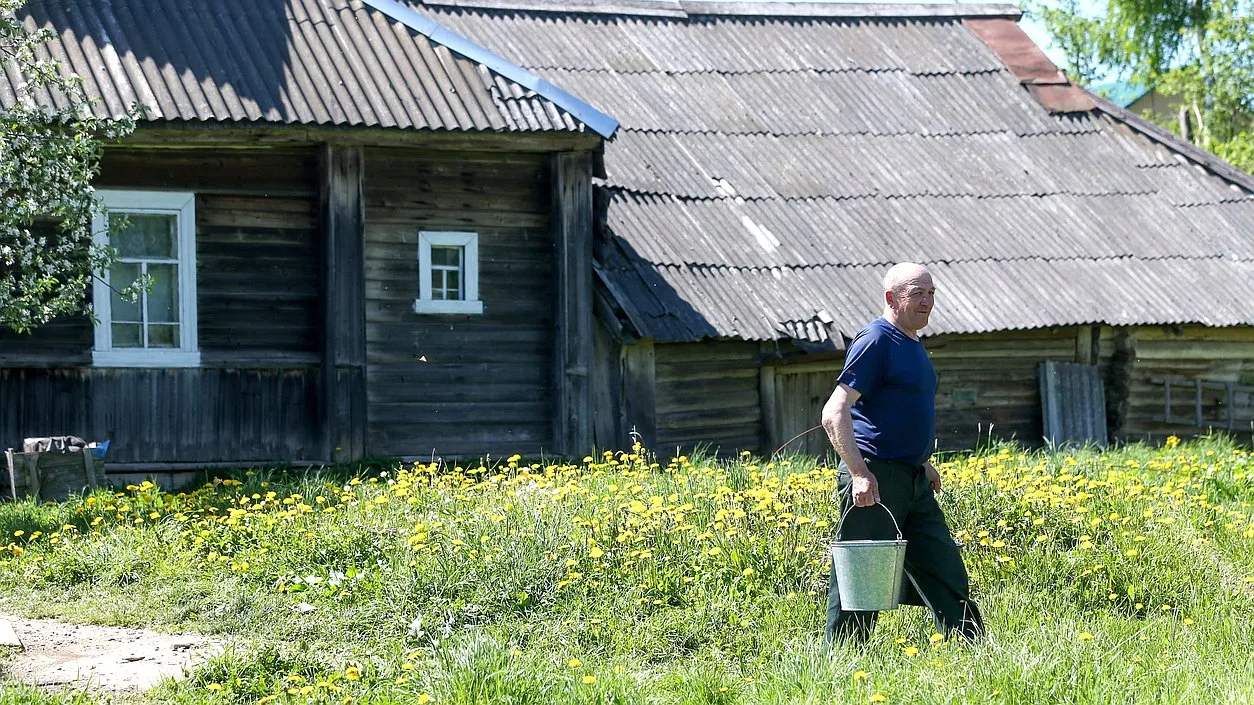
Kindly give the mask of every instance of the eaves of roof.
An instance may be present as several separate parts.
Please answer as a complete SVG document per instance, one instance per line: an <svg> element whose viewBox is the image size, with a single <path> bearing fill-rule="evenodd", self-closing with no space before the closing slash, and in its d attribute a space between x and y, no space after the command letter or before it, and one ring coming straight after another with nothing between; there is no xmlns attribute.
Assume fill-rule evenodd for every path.
<svg viewBox="0 0 1254 705"><path fill-rule="evenodd" d="M1023 12L1013 3L901 2L725 2L714 0L426 0L422 4L427 6L470 9L645 17L662 17L683 19L705 16L769 17L776 18L842 18L993 17L1019 19Z"/></svg>

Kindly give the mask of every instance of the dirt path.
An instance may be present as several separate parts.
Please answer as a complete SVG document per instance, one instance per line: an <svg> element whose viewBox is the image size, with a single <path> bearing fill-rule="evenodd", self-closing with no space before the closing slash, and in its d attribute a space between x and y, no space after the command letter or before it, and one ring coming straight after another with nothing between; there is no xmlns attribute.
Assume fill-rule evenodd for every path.
<svg viewBox="0 0 1254 705"><path fill-rule="evenodd" d="M30 620L0 614L0 623L7 621L24 647L9 660L0 665L0 682L11 681L45 687L86 687L114 693L142 691L152 687L165 677L182 678L185 669L220 651L224 643L199 635L171 635L136 629L68 624L49 620Z"/></svg>

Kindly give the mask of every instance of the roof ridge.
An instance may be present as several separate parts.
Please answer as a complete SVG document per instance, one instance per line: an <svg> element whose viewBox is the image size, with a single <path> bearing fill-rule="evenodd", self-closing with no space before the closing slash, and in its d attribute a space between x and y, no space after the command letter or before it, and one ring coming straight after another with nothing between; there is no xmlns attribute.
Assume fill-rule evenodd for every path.
<svg viewBox="0 0 1254 705"><path fill-rule="evenodd" d="M781 195L765 196L739 195L735 197L747 202L766 202L777 201L787 203L809 201L828 201L837 202L855 200L880 199L890 201L900 200L935 199L971 199L983 201L1029 198L1050 198L1060 196L1069 196L1081 198L1097 198L1150 196L1159 194L1159 190L1094 192L1066 190L1048 192L979 194L939 193L914 193L900 194L866 193L847 195L837 195L785 196ZM720 202L732 200L724 196L696 196L681 194L670 191L653 191L609 183L600 186L611 191L626 193L637 196L654 196L671 198L684 202ZM1172 207L1194 207L1220 205L1241 202L1245 199L1235 199L1206 202L1172 203Z"/></svg>
<svg viewBox="0 0 1254 705"><path fill-rule="evenodd" d="M786 2L782 1L754 2L725 2L716 0L421 0L424 6L476 10L636 16L682 19L704 16L793 18L871 18L890 19L924 17L941 17L960 18L971 17L1020 19L1022 12L1016 5L1004 2L979 2L965 3L922 0L915 2L846 2L836 1Z"/></svg>

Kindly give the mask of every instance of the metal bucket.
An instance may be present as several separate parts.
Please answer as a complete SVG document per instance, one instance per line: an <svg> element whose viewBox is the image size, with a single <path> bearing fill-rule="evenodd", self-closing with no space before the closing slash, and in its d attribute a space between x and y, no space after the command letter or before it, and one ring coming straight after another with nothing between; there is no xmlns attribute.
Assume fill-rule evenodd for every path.
<svg viewBox="0 0 1254 705"><path fill-rule="evenodd" d="M899 525L886 506L877 502L890 515L897 530L897 540L840 540L840 529L848 513L855 507L851 504L841 517L836 534L836 540L831 546L835 575L837 580L842 611L881 611L894 609L898 606L901 593L907 542L902 537Z"/></svg>

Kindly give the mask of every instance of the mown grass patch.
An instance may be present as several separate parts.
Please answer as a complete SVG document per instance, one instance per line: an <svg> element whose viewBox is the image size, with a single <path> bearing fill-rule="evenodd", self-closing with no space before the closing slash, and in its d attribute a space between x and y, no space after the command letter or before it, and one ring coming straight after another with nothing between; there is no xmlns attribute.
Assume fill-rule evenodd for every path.
<svg viewBox="0 0 1254 705"><path fill-rule="evenodd" d="M357 476L244 472L177 495L146 484L57 503L0 505L0 586L8 609L78 621L190 630L244 637L249 645L216 657L191 676L145 695L150 702L207 703L437 703L1178 702L1250 702L1254 691L1254 462L1250 453L1218 438L1192 444L1027 454L1006 446L942 462L947 489L940 497L965 554L991 633L981 644L953 643L934 633L926 612L910 607L886 614L869 646L825 649L820 641L828 567L826 543L835 530L835 471L806 458L715 460L683 457L662 465L641 449L564 464L533 464L516 456L494 465L418 465Z"/></svg>

